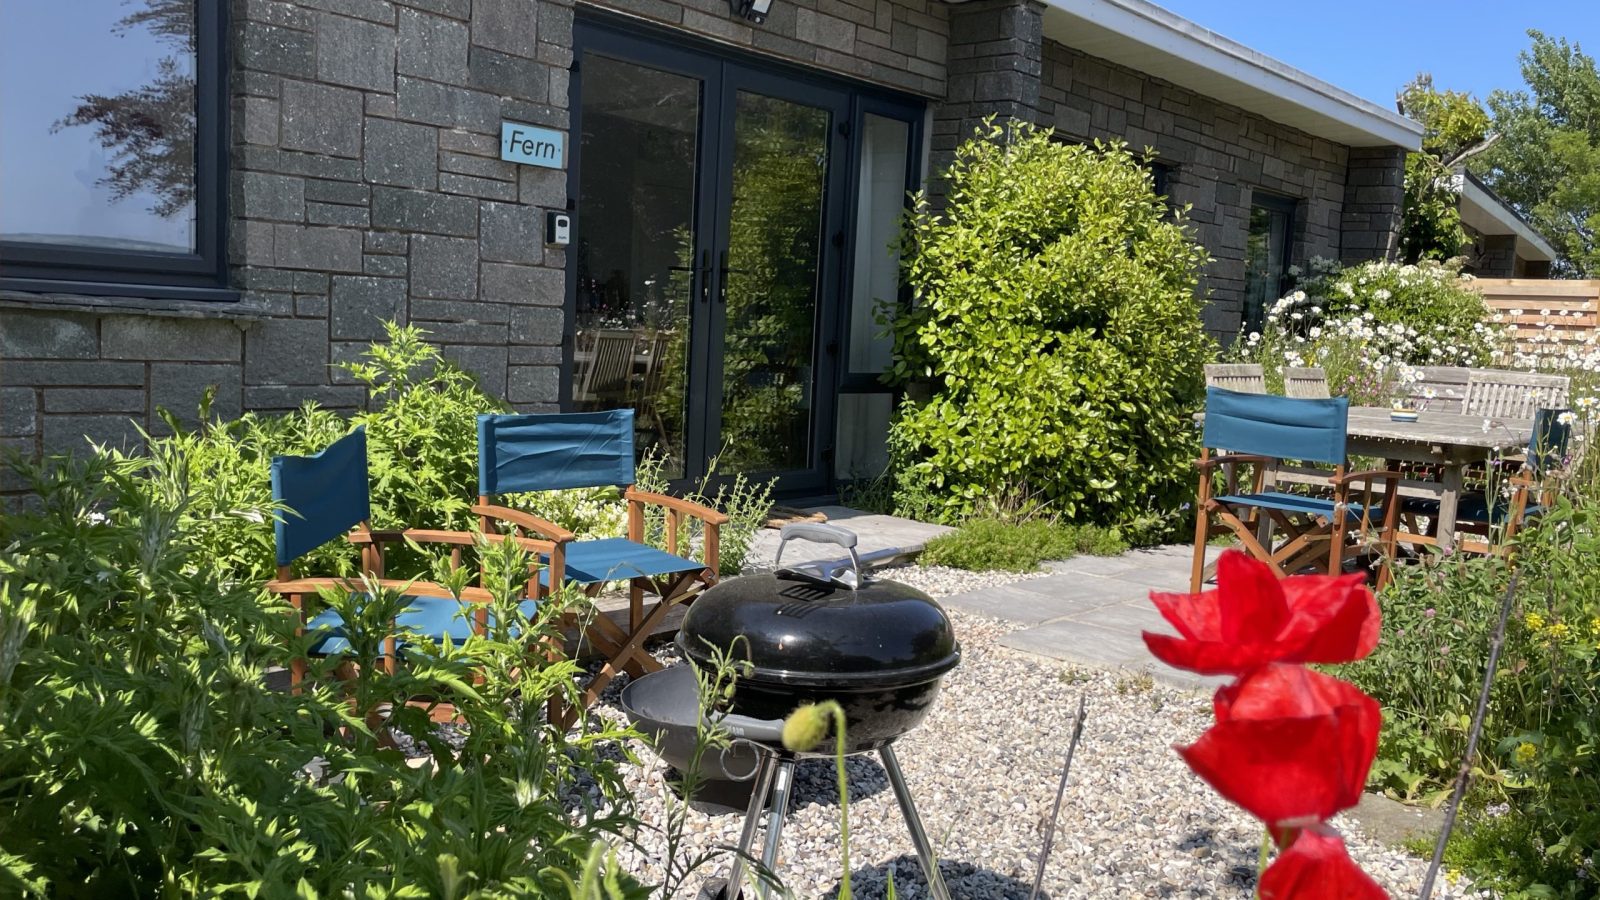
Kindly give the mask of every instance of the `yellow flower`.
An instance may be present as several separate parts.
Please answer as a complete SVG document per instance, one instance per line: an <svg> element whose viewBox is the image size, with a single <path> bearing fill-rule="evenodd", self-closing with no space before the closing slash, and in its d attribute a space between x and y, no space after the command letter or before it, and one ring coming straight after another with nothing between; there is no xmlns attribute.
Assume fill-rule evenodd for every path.
<svg viewBox="0 0 1600 900"><path fill-rule="evenodd" d="M1530 631L1538 632L1544 627L1544 619L1538 612L1529 612L1524 617L1524 623Z"/></svg>
<svg viewBox="0 0 1600 900"><path fill-rule="evenodd" d="M1549 637L1555 640L1561 640L1568 636L1570 629L1566 623L1562 622L1556 622L1551 624L1546 628L1544 633Z"/></svg>
<svg viewBox="0 0 1600 900"><path fill-rule="evenodd" d="M1595 636L1600 636L1600 617L1592 617L1588 626L1590 635Z"/></svg>
<svg viewBox="0 0 1600 900"><path fill-rule="evenodd" d="M1538 754L1538 748L1530 742L1522 742L1515 749L1514 754L1514 758L1517 763L1521 765L1527 765L1534 761Z"/></svg>

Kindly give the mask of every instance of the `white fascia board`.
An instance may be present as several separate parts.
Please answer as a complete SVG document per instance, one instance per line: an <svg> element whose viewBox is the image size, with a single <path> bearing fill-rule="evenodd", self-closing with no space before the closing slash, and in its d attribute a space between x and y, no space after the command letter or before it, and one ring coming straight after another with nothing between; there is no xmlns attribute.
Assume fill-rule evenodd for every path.
<svg viewBox="0 0 1600 900"><path fill-rule="evenodd" d="M1557 254L1548 241L1523 219L1505 205L1501 199L1486 191L1470 178L1457 175L1451 185L1459 185L1462 219L1483 234L1512 234L1518 238L1518 254L1526 259L1553 261ZM1499 227L1495 230L1484 227L1490 223Z"/></svg>
<svg viewBox="0 0 1600 900"><path fill-rule="evenodd" d="M1222 36L1144 0L1046 0L1046 36L1094 56L1106 58L1329 139L1353 146L1396 146L1412 151L1421 149L1422 125Z"/></svg>

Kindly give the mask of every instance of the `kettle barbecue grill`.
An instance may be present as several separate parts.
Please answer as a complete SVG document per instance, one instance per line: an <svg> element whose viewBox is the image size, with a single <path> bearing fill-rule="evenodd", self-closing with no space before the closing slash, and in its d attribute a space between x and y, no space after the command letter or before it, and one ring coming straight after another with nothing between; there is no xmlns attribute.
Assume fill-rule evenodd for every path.
<svg viewBox="0 0 1600 900"><path fill-rule="evenodd" d="M960 649L947 615L928 595L900 582L866 578L861 565L901 554L898 550L859 556L856 534L837 526L803 523L784 527L776 557L780 565L786 542L799 539L837 544L848 553L848 560L800 564L771 573L726 579L703 594L689 610L676 640L680 650L696 667L711 668L715 651L731 651L750 664L736 681L727 714L713 720L732 734L740 772L714 770L731 759L725 753L710 776L755 780L735 860L724 884L709 884L701 894L737 898L764 808L767 812L762 865L774 871L796 767L802 756L830 756L828 752L797 754L782 747L782 722L798 705L834 700L845 710L847 754L877 753L890 781L933 897L950 898L893 748L893 742L923 722L937 697L943 676L960 662ZM647 732L654 732L666 760L683 768L700 710L694 679L670 668L630 683L622 705Z"/></svg>

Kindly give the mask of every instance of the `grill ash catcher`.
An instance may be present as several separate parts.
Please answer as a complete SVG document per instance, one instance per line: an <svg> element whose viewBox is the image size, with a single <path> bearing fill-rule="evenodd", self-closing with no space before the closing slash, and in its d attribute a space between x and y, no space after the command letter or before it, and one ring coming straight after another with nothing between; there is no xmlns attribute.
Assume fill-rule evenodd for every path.
<svg viewBox="0 0 1600 900"><path fill-rule="evenodd" d="M804 523L783 527L776 560L780 565L786 542L797 539L835 544L847 551L848 558L799 564L765 574L728 578L706 592L690 607L677 638L678 648L694 667L713 669L714 651L736 650L750 665L736 681L728 712L713 723L734 735L733 745L720 756L705 754L701 774L712 780L753 782L737 853L726 880L714 879L704 886L700 897L737 900L765 809L766 823L761 859L765 871L774 873L797 764L804 757L832 757L832 752L795 754L782 747L782 721L799 705L835 700L846 714L846 754L877 753L890 782L935 900L950 900L932 849L895 754L893 742L919 725L930 711L945 674L960 662L960 649L947 615L931 597L907 584L867 577L863 567L906 555L898 549L858 555L856 534L838 526ZM641 731L654 736L662 759L683 771L692 757L700 708L696 677L688 666L675 666L631 682L622 695L622 706ZM756 894L765 899L768 885L759 882Z"/></svg>

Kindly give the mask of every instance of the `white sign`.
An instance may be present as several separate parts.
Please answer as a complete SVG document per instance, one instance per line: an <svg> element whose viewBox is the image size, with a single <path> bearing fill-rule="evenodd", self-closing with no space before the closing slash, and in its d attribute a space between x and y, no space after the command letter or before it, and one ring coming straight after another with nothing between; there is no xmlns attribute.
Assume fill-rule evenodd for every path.
<svg viewBox="0 0 1600 900"><path fill-rule="evenodd" d="M563 132L535 126L511 122L502 122L500 159L522 164L557 169L564 168L565 136Z"/></svg>

